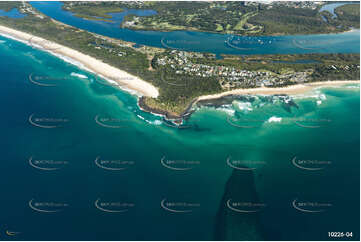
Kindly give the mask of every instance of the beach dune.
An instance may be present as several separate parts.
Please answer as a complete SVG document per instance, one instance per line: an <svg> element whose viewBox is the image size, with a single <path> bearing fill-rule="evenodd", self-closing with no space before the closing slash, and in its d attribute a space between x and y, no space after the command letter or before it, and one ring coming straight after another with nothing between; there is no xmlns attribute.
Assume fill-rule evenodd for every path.
<svg viewBox="0 0 361 242"><path fill-rule="evenodd" d="M154 86L147 82L137 77L117 68L116 68L93 57L89 56L65 46L47 40L36 36L7 27L0 25L0 34L17 39L23 42L36 46L49 52L53 54L62 56L68 58L77 62L84 66L87 70L91 71L107 79L117 83L121 87L135 91L137 94L156 98L159 94L158 89Z"/></svg>

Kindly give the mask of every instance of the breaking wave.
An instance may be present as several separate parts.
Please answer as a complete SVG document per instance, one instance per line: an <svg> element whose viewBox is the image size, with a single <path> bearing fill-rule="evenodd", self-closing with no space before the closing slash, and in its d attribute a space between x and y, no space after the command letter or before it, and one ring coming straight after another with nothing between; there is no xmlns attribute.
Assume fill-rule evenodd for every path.
<svg viewBox="0 0 361 242"><path fill-rule="evenodd" d="M89 78L85 75L73 72L69 75L76 77L78 77L83 79L87 79Z"/></svg>

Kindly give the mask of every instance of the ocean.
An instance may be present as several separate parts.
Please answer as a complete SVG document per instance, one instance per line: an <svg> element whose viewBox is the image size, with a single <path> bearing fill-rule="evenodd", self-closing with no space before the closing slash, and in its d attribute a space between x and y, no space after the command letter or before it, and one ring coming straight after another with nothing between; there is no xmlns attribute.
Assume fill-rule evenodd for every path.
<svg viewBox="0 0 361 242"><path fill-rule="evenodd" d="M316 89L311 92L289 98L282 96L246 96L217 107L199 106L182 130L171 127L158 116L143 112L138 108L136 96L97 81L94 74L45 52L4 37L0 37L1 72L0 104L3 115L0 121L2 161L0 165L0 184L2 188L0 203L0 236L9 240L254 240L323 240L329 238L328 232L347 232L347 239L359 240L360 101L359 84L353 84L337 87Z"/></svg>

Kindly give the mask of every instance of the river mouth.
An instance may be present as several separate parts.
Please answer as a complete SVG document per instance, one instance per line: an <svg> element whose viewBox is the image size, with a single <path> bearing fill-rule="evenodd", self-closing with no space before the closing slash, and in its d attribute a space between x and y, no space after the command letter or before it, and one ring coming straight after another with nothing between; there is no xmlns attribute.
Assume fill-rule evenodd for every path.
<svg viewBox="0 0 361 242"><path fill-rule="evenodd" d="M62 3L56 1L49 4L42 2L31 2L31 5L41 12L59 21L72 26L92 32L114 38L135 43L140 46L142 45L162 48L188 51L213 53L217 55L224 54L248 55L255 54L291 54L314 53L332 53L336 52L354 53L359 52L359 46L360 38L359 31L357 33L323 34L276 36L235 36L237 40L230 41L233 35L190 31L174 31L168 32L154 31L132 30L120 27L116 24L102 21L88 20L77 17L62 9ZM310 44L305 48L299 48L292 43L296 39L297 43L307 40ZM324 41L320 44L318 41L320 37Z"/></svg>
<svg viewBox="0 0 361 242"><path fill-rule="evenodd" d="M186 123L176 118L166 124L163 118L139 110L136 97L120 90L98 92L99 88L114 89L101 80L96 80L94 74L80 69L44 52L7 38L0 46L0 50L4 57L0 70L1 75L0 104L3 114L0 120L0 129L4 138L1 147L0 173L3 195L1 202L4 237L19 240L143 240L239 240L252 233L248 240L327 240L328 232L333 227L344 228L354 232L353 239L358 239L359 221L359 141L360 109L359 86L354 85L349 89L320 89L312 95L304 94L292 99L287 95L227 97L199 107ZM42 65L30 57L41 52ZM175 83L164 78L173 88ZM64 80L74 80L68 86Z"/></svg>

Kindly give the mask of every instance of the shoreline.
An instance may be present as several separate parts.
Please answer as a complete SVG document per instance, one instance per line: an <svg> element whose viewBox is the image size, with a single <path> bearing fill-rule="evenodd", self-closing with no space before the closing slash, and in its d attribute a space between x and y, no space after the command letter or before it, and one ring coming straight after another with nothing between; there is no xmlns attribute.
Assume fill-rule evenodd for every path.
<svg viewBox="0 0 361 242"><path fill-rule="evenodd" d="M97 59L70 48L42 38L4 26L0 25L0 35L16 40L36 48L38 48L80 68L93 73L98 76L107 80L111 86L117 87L131 94L138 96L138 107L143 111L151 113L155 115L160 115L169 120L177 120L186 118L192 113L191 108L199 102L216 100L227 96L248 95L291 95L302 94L320 87L337 86L353 83L361 83L357 80L347 81L338 80L332 81L324 81L301 84L296 84L283 87L264 87L254 88L236 89L215 94L204 95L194 98L183 112L179 114L147 106L144 101L144 96L155 98L159 96L158 88L147 82L122 70L109 65Z"/></svg>
<svg viewBox="0 0 361 242"><path fill-rule="evenodd" d="M283 95L281 94L288 95L292 95L303 94L317 88L324 87L341 86L347 84L360 84L360 80L337 80L335 81L322 81L303 84L297 84L284 87L268 87L270 88L265 87L255 88L239 89L235 89L230 91L226 91L221 93L208 95L204 95L197 98L196 102L201 101L218 99L226 96L233 95Z"/></svg>
<svg viewBox="0 0 361 242"><path fill-rule="evenodd" d="M134 28L129 26L127 27L122 26L122 28L123 28L135 31L154 31L167 33L168 32L185 31L203 33L217 34L226 35L243 36L252 37L256 37L275 36L273 37L280 36L294 36L315 35L322 35L335 34L339 34L351 32L356 31L361 29L358 28L351 28L348 30L340 31L336 32L318 33L299 33L295 34L283 33L263 34L243 34L229 33L213 31L198 30L192 29L186 29L188 28L173 30L156 29L138 28Z"/></svg>
<svg viewBox="0 0 361 242"><path fill-rule="evenodd" d="M135 94L158 98L159 92L156 87L145 81L124 71L114 67L97 59L70 48L42 38L4 26L0 25L0 34L7 38L11 38L31 46L36 47L53 55L65 61L78 66L80 68L94 73L98 76L104 78L111 83L117 82L117 85L112 85L118 87L132 94L137 93Z"/></svg>
<svg viewBox="0 0 361 242"><path fill-rule="evenodd" d="M193 99L184 111L180 114L175 114L166 110L162 110L158 108L149 107L149 106L145 104L144 97L140 97L138 100L137 104L140 109L141 110L145 112L150 113L157 116L160 116L170 121L179 122L183 119L190 116L192 113L191 109L194 103L195 104L197 101L197 99Z"/></svg>
<svg viewBox="0 0 361 242"><path fill-rule="evenodd" d="M323 81L315 82L304 84L299 84L283 87L269 88L263 87L259 88L255 88L237 89L220 93L200 96L192 100L184 111L180 114L176 115L165 110L161 110L156 108L148 107L144 102L142 97L138 99L138 105L141 110L155 115L161 116L170 121L174 121L178 122L182 119L190 118L190 116L195 111L191 108L199 103L210 101L208 102L212 103L216 103L217 101L228 97L246 95L287 95L291 96L295 95L304 94L313 90L324 87L338 87L342 86L346 84L360 84L360 80L337 80L333 81Z"/></svg>

